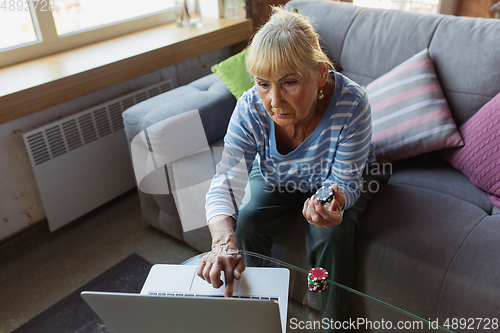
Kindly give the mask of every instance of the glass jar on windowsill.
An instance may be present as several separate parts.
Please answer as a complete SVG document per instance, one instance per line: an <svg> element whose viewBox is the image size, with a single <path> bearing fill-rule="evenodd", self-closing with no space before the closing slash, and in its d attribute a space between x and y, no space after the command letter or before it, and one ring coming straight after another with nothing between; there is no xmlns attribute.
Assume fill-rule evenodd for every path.
<svg viewBox="0 0 500 333"><path fill-rule="evenodd" d="M199 28L203 26L201 18L199 0L175 0L175 8L176 20L177 26L185 28Z"/></svg>

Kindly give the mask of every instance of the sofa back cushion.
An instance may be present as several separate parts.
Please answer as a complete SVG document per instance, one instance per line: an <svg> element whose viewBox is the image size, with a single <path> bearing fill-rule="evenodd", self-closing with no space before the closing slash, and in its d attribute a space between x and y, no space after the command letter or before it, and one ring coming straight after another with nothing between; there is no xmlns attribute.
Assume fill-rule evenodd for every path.
<svg viewBox="0 0 500 333"><path fill-rule="evenodd" d="M325 47L338 70L362 85L366 85L425 48L429 49L430 56L435 66L436 72L455 121L459 127L477 111L500 91L500 72L498 68L500 61L500 44L497 39L500 34L500 20L458 17L443 15L429 15L404 12L396 10L384 10L364 8L341 2L326 1L294 0L287 3L286 8L297 7L300 13L310 18L325 43Z"/></svg>

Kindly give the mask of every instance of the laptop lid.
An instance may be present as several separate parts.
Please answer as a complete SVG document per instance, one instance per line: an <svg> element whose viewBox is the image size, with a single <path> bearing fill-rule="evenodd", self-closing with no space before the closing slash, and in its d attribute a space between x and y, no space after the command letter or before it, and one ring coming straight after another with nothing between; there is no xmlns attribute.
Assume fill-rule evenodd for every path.
<svg viewBox="0 0 500 333"><path fill-rule="evenodd" d="M90 292L84 291L81 295L90 306L114 333L171 333L256 333L278 333L282 332L278 305L276 301L266 300L199 296L195 297L184 297L166 296L162 297L136 294L100 292Z"/></svg>

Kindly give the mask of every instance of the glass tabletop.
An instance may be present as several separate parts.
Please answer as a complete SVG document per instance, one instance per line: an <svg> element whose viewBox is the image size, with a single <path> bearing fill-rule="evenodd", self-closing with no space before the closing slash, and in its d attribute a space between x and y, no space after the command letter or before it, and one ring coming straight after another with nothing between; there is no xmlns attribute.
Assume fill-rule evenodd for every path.
<svg viewBox="0 0 500 333"><path fill-rule="evenodd" d="M247 251L239 251L248 267L277 267L288 268L290 272L290 281L287 320L287 332L387 332L391 331L396 332L406 331L413 332L453 332L428 319L422 318L404 310L348 287L342 285L328 278L326 291L315 292L308 289L308 275L309 271L282 261L259 254ZM198 265L205 252L185 261L181 265Z"/></svg>

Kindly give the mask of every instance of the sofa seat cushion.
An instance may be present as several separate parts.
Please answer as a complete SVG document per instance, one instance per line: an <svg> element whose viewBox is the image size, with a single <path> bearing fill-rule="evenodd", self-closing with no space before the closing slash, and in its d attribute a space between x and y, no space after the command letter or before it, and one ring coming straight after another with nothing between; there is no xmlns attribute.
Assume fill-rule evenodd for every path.
<svg viewBox="0 0 500 333"><path fill-rule="evenodd" d="M431 153L405 160L400 162L394 166L393 173L389 179L387 184L398 185L403 185L425 189L448 195L472 204L481 208L488 214L492 214L494 206L486 193L472 184L468 178L448 164L438 153Z"/></svg>
<svg viewBox="0 0 500 333"><path fill-rule="evenodd" d="M438 314L438 318L498 318L500 311L500 290L497 285L500 280L500 271L493 268L498 266L498 253L500 253L500 243L497 238L500 233L500 221L499 208L495 207L494 215L485 217L471 232L464 242L450 266L443 287Z"/></svg>
<svg viewBox="0 0 500 333"><path fill-rule="evenodd" d="M430 189L404 184L386 184L373 197L367 209L362 216L356 238L357 266L355 289L424 318L435 318L438 311L438 306L443 284L448 274L448 270L460 248L471 232L488 214L476 205L455 197ZM389 316L394 312L372 302L362 303L357 305L365 309L371 318L383 318Z"/></svg>

